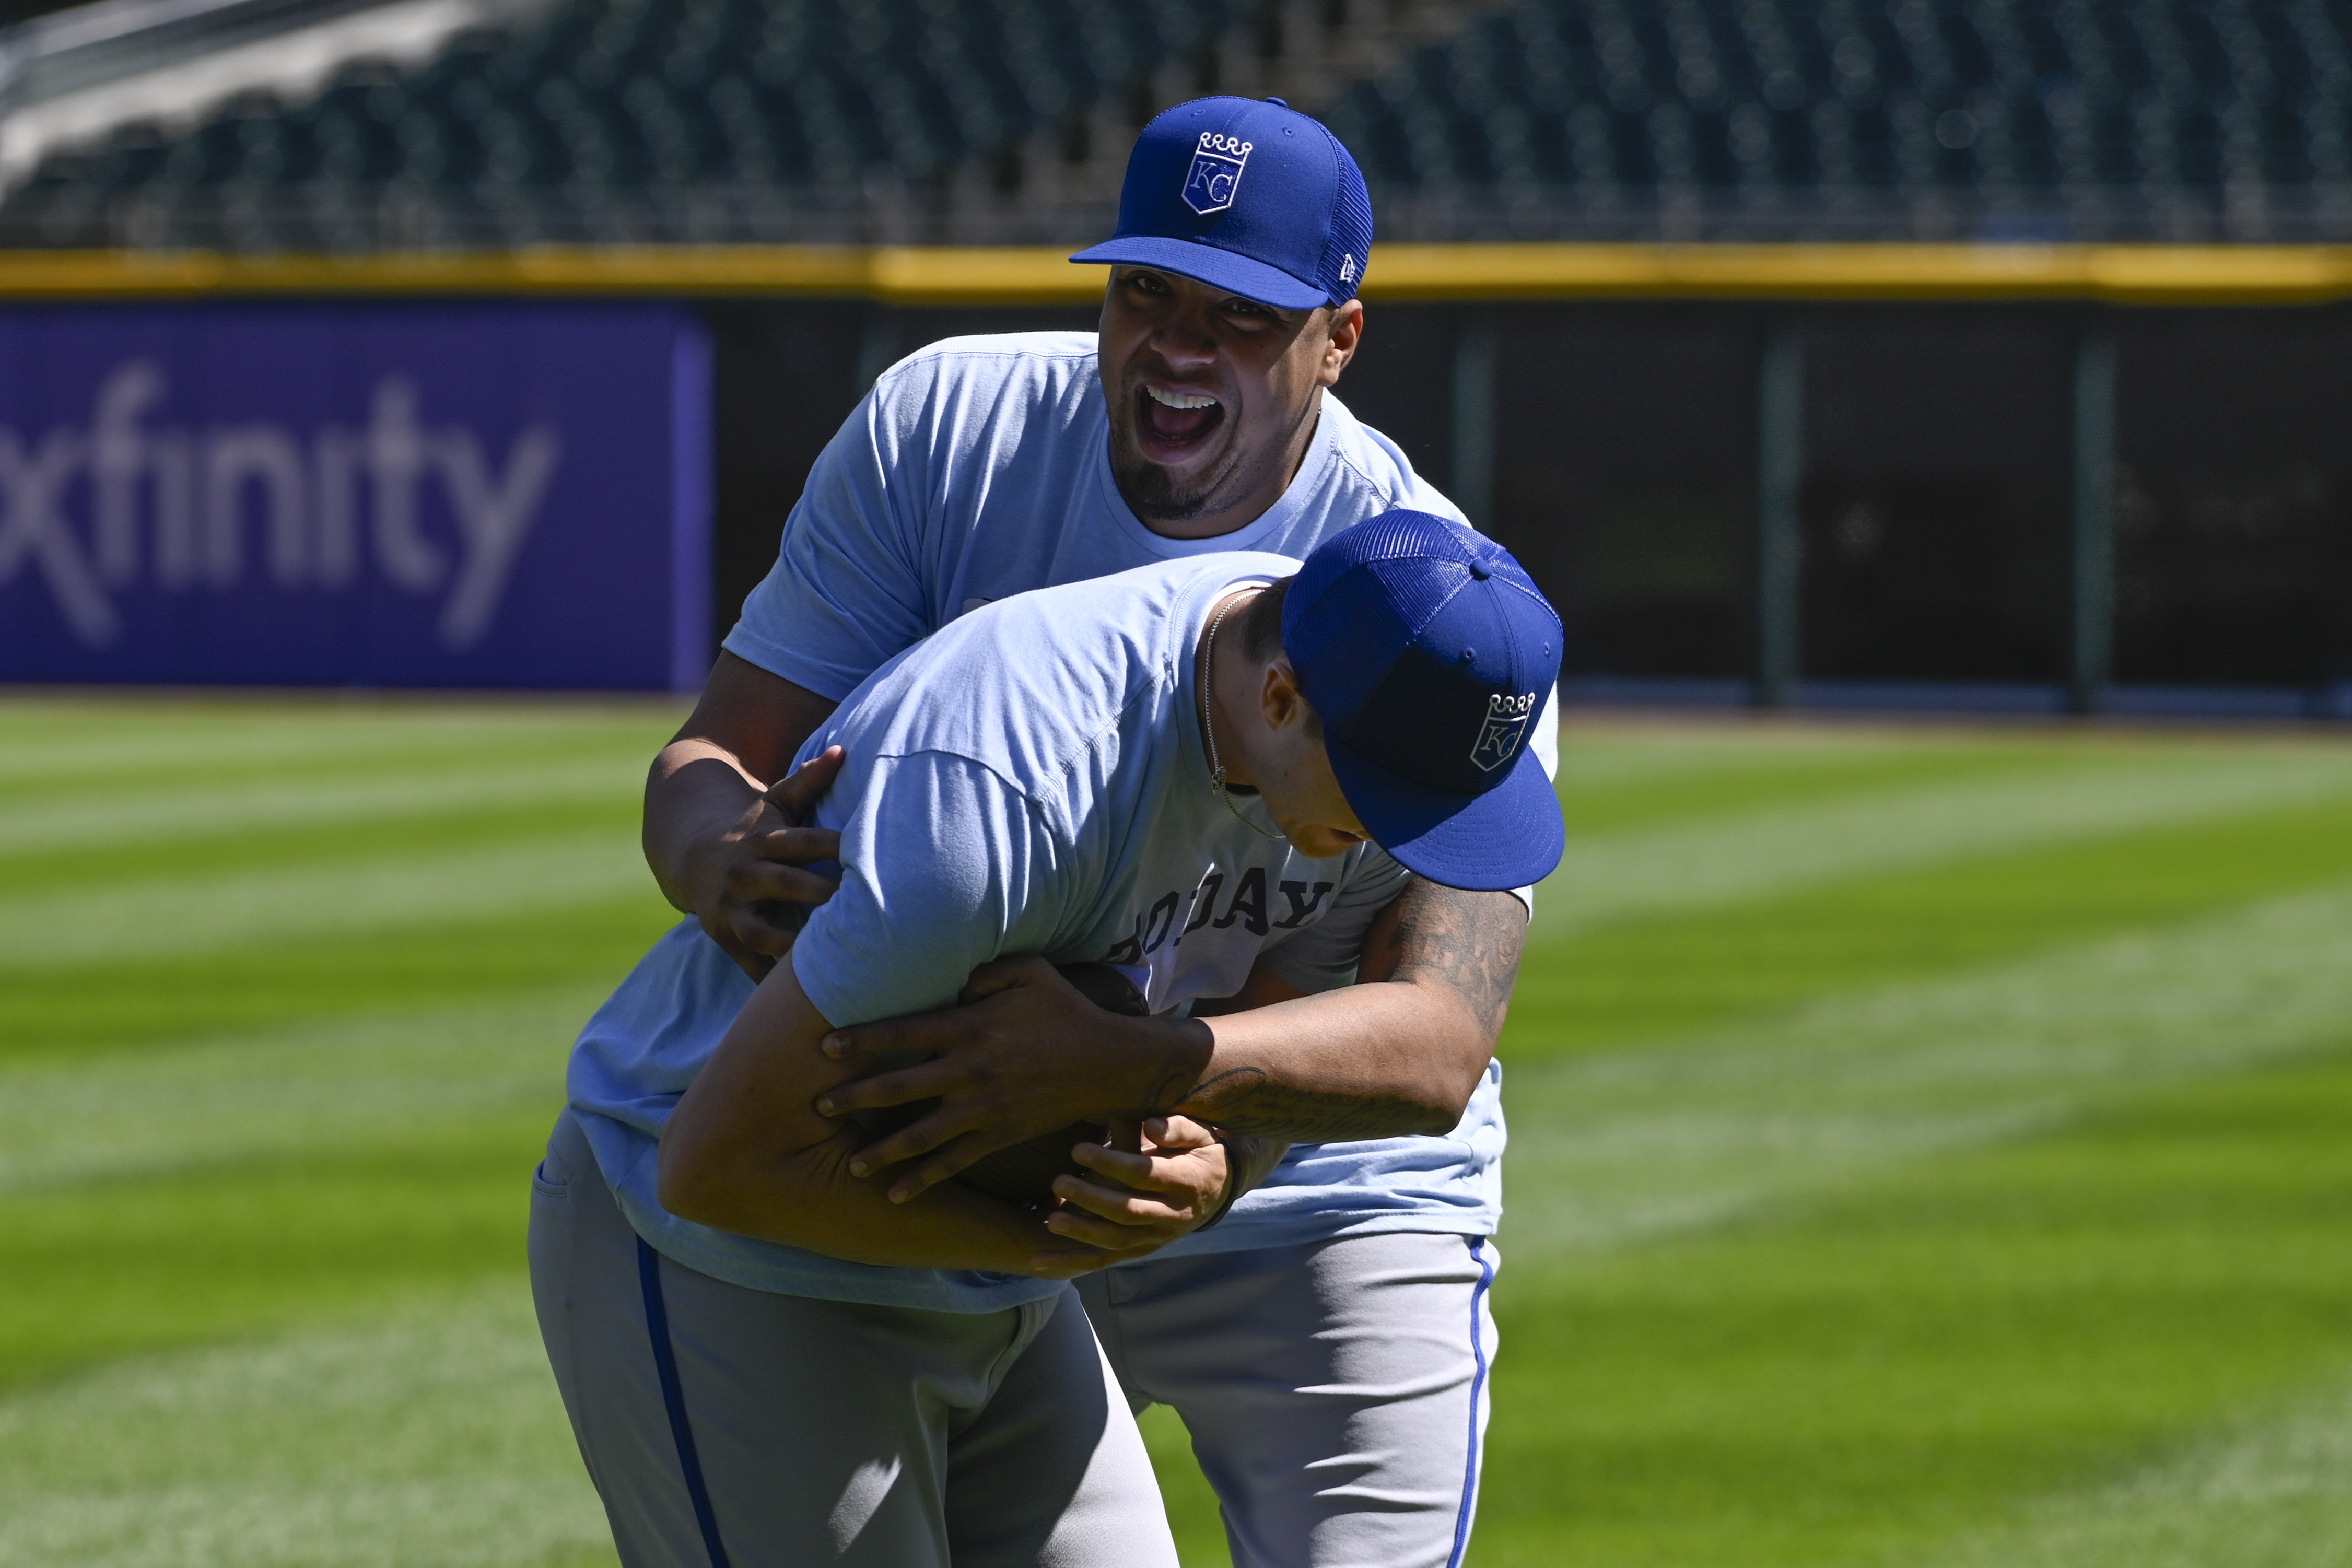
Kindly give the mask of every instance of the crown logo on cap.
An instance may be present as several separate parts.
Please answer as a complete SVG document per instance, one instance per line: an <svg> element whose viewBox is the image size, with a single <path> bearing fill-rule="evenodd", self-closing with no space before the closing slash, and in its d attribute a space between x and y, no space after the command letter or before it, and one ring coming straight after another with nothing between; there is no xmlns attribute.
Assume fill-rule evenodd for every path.
<svg viewBox="0 0 2352 1568"><path fill-rule="evenodd" d="M1536 703L1537 694L1532 692L1517 696L1491 695L1477 742L1472 751L1470 760L1483 771L1491 772L1509 760L1517 752Z"/></svg>
<svg viewBox="0 0 2352 1568"><path fill-rule="evenodd" d="M1204 216L1231 207L1254 143L1211 132L1202 132L1181 193L1187 206Z"/></svg>

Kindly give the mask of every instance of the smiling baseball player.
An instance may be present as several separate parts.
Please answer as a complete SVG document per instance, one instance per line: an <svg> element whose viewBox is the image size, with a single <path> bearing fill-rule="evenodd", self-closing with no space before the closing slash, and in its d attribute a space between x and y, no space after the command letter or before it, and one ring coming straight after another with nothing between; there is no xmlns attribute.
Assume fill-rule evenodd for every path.
<svg viewBox="0 0 2352 1568"><path fill-rule="evenodd" d="M903 1197L1121 1089L1138 1112L1171 1112L1300 1145L1255 1193L1215 1147L1170 1156L1144 1181L1169 1198L1209 1178L1214 1198L1181 1221L1090 1200L1055 1219L1066 1236L1136 1259L1083 1285L1089 1313L1132 1401L1171 1403L1186 1419L1241 1564L1442 1564L1459 1561L1475 1504L1485 1417L1503 1129L1494 1052L1525 935L1522 900L1413 879L1370 934L1363 984L1322 990L1268 969L1202 1019L1108 1019L1039 963L999 963L975 975L971 1006L840 1032L827 1048L848 1055L907 1047L936 1059L844 1091L850 1110L938 1097L940 1107L872 1152ZM1329 394L1360 343L1372 215L1360 171L1328 130L1278 103L1220 98L1177 106L1145 128L1130 161L1116 237L1073 259L1113 264L1097 333L974 337L938 343L887 372L817 462L769 578L749 598L695 713L655 765L646 797L646 856L669 899L754 977L792 946L794 923L776 909L827 897L833 836L790 821L764 794L840 699L887 660L976 608L1030 590L1235 548L1301 556L1349 525L1399 506L1459 518L1395 448ZM1318 883L1242 872L1214 889L1215 910L1154 908L1129 938L1140 950L1178 916L1252 931L1315 911ZM1549 707L1497 719L1549 764ZM776 792L822 788L822 762Z"/></svg>

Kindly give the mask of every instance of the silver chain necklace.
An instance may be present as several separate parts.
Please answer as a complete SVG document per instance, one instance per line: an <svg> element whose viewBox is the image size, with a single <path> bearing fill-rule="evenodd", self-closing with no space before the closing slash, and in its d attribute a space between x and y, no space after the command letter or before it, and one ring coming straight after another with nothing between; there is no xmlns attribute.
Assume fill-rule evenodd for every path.
<svg viewBox="0 0 2352 1568"><path fill-rule="evenodd" d="M1209 760L1212 766L1211 783L1213 790L1234 817L1261 837L1270 840L1282 840L1286 835L1265 830L1243 815L1231 798L1226 783L1226 769L1221 763L1213 731L1213 647L1217 631L1237 600L1229 598L1212 621L1202 652L1202 717Z"/></svg>

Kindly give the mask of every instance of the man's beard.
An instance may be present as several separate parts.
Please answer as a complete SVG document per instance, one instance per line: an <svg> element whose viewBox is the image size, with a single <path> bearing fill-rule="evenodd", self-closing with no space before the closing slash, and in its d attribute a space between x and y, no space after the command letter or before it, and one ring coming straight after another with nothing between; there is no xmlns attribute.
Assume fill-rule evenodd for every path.
<svg viewBox="0 0 2352 1568"><path fill-rule="evenodd" d="M1255 466L1235 466L1224 461L1185 481L1173 471L1143 457L1132 431L1114 427L1111 439L1111 464L1118 489L1139 517L1148 521L1180 522L1216 512L1257 487L1266 469L1282 460L1279 448Z"/></svg>
<svg viewBox="0 0 2352 1568"><path fill-rule="evenodd" d="M1147 521L1183 522L1211 510L1221 489L1219 476L1212 471L1185 487L1175 473L1131 450L1121 452L1117 448L1129 443L1114 443L1113 471L1121 493L1139 517Z"/></svg>

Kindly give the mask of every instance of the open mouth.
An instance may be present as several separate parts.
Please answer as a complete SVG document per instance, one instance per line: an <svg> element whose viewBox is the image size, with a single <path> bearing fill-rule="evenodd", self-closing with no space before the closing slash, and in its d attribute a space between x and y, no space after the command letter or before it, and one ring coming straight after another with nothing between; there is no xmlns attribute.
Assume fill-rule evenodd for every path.
<svg viewBox="0 0 2352 1568"><path fill-rule="evenodd" d="M1146 447L1156 456L1172 458L1196 449L1222 425L1226 412L1218 401L1202 394L1155 387L1147 384L1138 389L1136 409L1138 430Z"/></svg>

